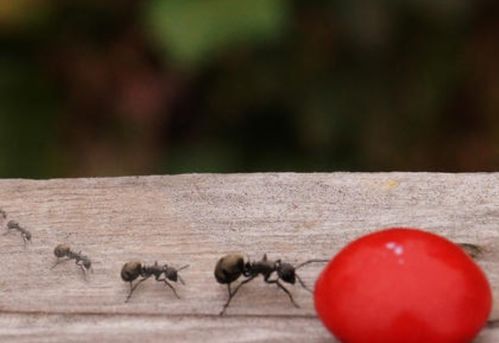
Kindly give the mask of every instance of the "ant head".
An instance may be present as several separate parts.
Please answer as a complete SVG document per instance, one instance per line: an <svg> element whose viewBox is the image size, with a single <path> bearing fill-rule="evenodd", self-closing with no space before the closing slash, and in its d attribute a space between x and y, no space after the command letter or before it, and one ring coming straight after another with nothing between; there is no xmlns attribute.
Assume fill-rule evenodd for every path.
<svg viewBox="0 0 499 343"><path fill-rule="evenodd" d="M295 267L288 263L280 263L278 266L277 271L278 275L283 281L291 284L295 284L296 278Z"/></svg>
<svg viewBox="0 0 499 343"><path fill-rule="evenodd" d="M227 284L232 282L236 280L242 273L245 267L244 260L243 256L238 254L231 254L223 257L219 259L216 265L214 274L217 281L222 284Z"/></svg>
<svg viewBox="0 0 499 343"><path fill-rule="evenodd" d="M169 265L164 265L163 267L166 278L167 278L172 281L177 282L178 280L178 273L177 269L167 266Z"/></svg>
<svg viewBox="0 0 499 343"><path fill-rule="evenodd" d="M83 262L83 265L86 270L89 270L91 267L91 261L89 259L85 259Z"/></svg>
<svg viewBox="0 0 499 343"><path fill-rule="evenodd" d="M2 209L0 209L0 219L6 219L7 217L7 216L6 212Z"/></svg>
<svg viewBox="0 0 499 343"><path fill-rule="evenodd" d="M122 268L121 273L121 278L125 281L130 282L134 280L140 275L140 270L141 272L142 265L140 261L130 261L132 262L125 263Z"/></svg>
<svg viewBox="0 0 499 343"><path fill-rule="evenodd" d="M30 241L31 241L32 236L30 232L25 232L24 234L27 240Z"/></svg>
<svg viewBox="0 0 499 343"><path fill-rule="evenodd" d="M59 244L54 250L54 255L57 257L64 257L70 250L70 249L69 245L63 244ZM32 238L30 234L28 239Z"/></svg>

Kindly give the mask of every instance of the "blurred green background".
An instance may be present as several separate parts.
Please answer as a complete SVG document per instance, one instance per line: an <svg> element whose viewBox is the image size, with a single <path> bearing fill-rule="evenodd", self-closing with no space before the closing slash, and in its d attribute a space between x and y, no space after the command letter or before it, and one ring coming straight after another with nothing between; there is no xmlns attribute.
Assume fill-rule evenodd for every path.
<svg viewBox="0 0 499 343"><path fill-rule="evenodd" d="M34 178L199 172L312 171L354 171L490 171L499 169L499 1L459 0L358 0L314 1L270 0L0 0L0 177L30 177Z"/></svg>

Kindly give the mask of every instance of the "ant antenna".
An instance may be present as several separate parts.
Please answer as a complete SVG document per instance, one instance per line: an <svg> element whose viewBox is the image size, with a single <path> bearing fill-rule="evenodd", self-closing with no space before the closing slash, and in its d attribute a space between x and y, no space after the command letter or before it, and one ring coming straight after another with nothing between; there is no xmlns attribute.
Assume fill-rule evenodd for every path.
<svg viewBox="0 0 499 343"><path fill-rule="evenodd" d="M295 274L296 279L297 279L302 287L306 290L311 293L313 293L313 292L304 282L298 274Z"/></svg>
<svg viewBox="0 0 499 343"><path fill-rule="evenodd" d="M51 268L52 269L53 269L60 264L64 262L66 262L70 260L69 258L63 258L65 259L59 258L56 262Z"/></svg>
<svg viewBox="0 0 499 343"><path fill-rule="evenodd" d="M296 270L308 264L313 263L325 263L329 262L329 260L323 259L310 259L296 266L295 269ZM311 293L313 293L313 291L308 287L297 273L295 273L296 278L299 282L302 287L306 290Z"/></svg>
<svg viewBox="0 0 499 343"><path fill-rule="evenodd" d="M310 259L300 264L295 267L295 270L300 268L308 264L313 263L326 263L330 261L326 259Z"/></svg>
<svg viewBox="0 0 499 343"><path fill-rule="evenodd" d="M178 274L177 273L177 277L179 281L182 285L185 285L185 283L182 277ZM189 265L185 265L177 269L177 272L185 269L189 267Z"/></svg>

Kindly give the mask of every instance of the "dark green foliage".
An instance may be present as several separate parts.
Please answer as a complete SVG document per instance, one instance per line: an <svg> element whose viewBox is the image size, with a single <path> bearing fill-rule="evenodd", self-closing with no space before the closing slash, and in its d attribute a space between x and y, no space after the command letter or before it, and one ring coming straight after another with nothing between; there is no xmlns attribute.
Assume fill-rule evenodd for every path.
<svg viewBox="0 0 499 343"><path fill-rule="evenodd" d="M459 171L494 170L499 169L499 47L499 6L494 2L371 1L201 0L99 1L19 0L4 8L0 15L0 177L46 177L194 172L246 172L257 171L406 170Z"/></svg>

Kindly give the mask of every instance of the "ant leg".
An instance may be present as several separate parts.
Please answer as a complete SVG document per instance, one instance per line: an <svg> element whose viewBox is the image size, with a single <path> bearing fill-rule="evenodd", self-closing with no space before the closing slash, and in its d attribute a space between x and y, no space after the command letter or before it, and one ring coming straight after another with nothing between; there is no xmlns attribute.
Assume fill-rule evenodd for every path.
<svg viewBox="0 0 499 343"><path fill-rule="evenodd" d="M309 288L308 288L304 282L299 276L300 275L295 274L296 279L297 279L302 287L306 290L311 293L313 293L313 291Z"/></svg>
<svg viewBox="0 0 499 343"><path fill-rule="evenodd" d="M70 260L69 258L63 259L58 258L56 263L50 268L53 269L59 264Z"/></svg>
<svg viewBox="0 0 499 343"><path fill-rule="evenodd" d="M180 299L179 295L177 293L175 288L164 278L165 279L157 279L157 281L162 281L169 287L170 287L173 292L178 299Z"/></svg>
<svg viewBox="0 0 499 343"><path fill-rule="evenodd" d="M253 280L256 276L252 276L248 279L244 280L241 282L239 284L234 290L232 293L232 296L234 296L241 287L242 286L247 283Z"/></svg>
<svg viewBox="0 0 499 343"><path fill-rule="evenodd" d="M185 283L183 279L179 274L178 277L178 281L183 285L185 285ZM178 272L189 267L189 265L185 265L177 269L177 273Z"/></svg>
<svg viewBox="0 0 499 343"><path fill-rule="evenodd" d="M253 280L256 276L251 276L251 277L239 283L239 285L235 288L233 292L231 292L230 285L229 283L228 285L229 297L227 301L224 305L222 310L219 315L223 316L230 303L233 298L241 287L243 285Z"/></svg>
<svg viewBox="0 0 499 343"><path fill-rule="evenodd" d="M228 308L231 300L232 300L233 294L232 296L232 291L230 289L230 283L227 284L227 289L229 292L229 298L222 308L222 312L221 310L219 314L221 316L223 316L225 312L226 309L227 311L227 306Z"/></svg>
<svg viewBox="0 0 499 343"><path fill-rule="evenodd" d="M130 281L130 290L128 295L125 301L125 303L127 303L131 297L133 293L139 284L148 279L149 277L149 276L139 280L133 287L132 285L132 281Z"/></svg>
<svg viewBox="0 0 499 343"><path fill-rule="evenodd" d="M229 305L231 298L232 298L231 283L228 283L227 285L228 289L229 297L228 301L227 301L222 310L219 314L221 317L224 314L226 309Z"/></svg>
<svg viewBox="0 0 499 343"><path fill-rule="evenodd" d="M87 280L87 271L84 267L82 263L81 263L82 261L81 260L74 263L79 266L83 272L85 280Z"/></svg>
<svg viewBox="0 0 499 343"><path fill-rule="evenodd" d="M80 267L83 271L85 271L81 260L75 260L75 264Z"/></svg>
<svg viewBox="0 0 499 343"><path fill-rule="evenodd" d="M291 293L279 282L279 279L275 279L277 280L267 280L266 282L270 284L274 284L274 283L285 292L288 296L293 305L297 308L300 308L300 306L295 302L293 297Z"/></svg>
<svg viewBox="0 0 499 343"><path fill-rule="evenodd" d="M26 238L24 234L21 235L21 236L23 240L24 244L24 247L26 250L27 242Z"/></svg>

